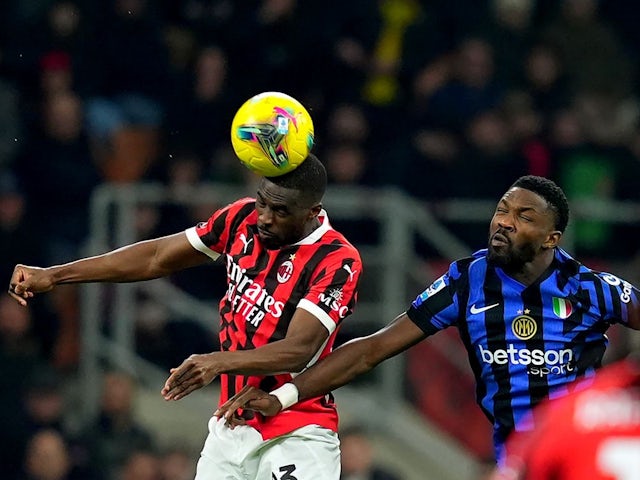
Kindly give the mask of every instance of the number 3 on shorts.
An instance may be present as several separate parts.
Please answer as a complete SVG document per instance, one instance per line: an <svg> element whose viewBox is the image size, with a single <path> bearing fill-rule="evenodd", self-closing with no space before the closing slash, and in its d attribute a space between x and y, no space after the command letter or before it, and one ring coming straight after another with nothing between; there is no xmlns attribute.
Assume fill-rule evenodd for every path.
<svg viewBox="0 0 640 480"><path fill-rule="evenodd" d="M292 474L296 469L295 463L294 464L286 465L279 468L279 476L272 472L272 480L299 480Z"/></svg>

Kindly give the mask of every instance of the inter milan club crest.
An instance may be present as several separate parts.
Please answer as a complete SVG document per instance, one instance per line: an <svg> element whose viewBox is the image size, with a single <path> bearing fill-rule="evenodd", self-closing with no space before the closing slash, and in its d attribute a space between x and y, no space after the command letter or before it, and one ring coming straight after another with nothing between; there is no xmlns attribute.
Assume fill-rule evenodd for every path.
<svg viewBox="0 0 640 480"><path fill-rule="evenodd" d="M288 281L291 277L293 273L293 268L294 268L292 260L287 260L282 263L278 269L277 275L277 279L279 283L284 283Z"/></svg>
<svg viewBox="0 0 640 480"><path fill-rule="evenodd" d="M537 325L534 319L529 315L530 311L528 308L523 311L518 309L518 315L513 321L511 327L512 327L512 331L516 337L522 340L529 340L536 334L537 330Z"/></svg>
<svg viewBox="0 0 640 480"><path fill-rule="evenodd" d="M573 312L573 308L572 304L569 300L562 298L557 297L553 297L553 311L556 316L562 319L567 319Z"/></svg>

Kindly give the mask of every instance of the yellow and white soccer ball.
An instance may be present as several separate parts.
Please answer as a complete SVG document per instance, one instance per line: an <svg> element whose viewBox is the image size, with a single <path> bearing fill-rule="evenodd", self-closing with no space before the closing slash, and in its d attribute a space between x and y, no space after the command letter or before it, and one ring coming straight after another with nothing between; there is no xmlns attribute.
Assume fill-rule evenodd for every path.
<svg viewBox="0 0 640 480"><path fill-rule="evenodd" d="M264 92L249 99L239 108L233 119L231 129L231 142L236 155L244 165L257 174L267 177L279 176L291 171L304 161L314 144L314 128L311 116L302 104L294 98L281 92Z"/></svg>

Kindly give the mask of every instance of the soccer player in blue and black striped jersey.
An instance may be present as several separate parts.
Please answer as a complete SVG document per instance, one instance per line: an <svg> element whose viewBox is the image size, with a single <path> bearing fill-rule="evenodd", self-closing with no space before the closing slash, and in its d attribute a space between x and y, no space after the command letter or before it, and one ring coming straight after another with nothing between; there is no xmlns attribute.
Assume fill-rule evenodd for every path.
<svg viewBox="0 0 640 480"><path fill-rule="evenodd" d="M292 387L285 385L285 397L275 390L272 396L247 388L220 409L232 425L238 420L234 415L235 409L242 406L270 415L294 401L322 394L345 384L355 377L370 370L380 362L401 352L425 338L447 327L456 326L465 345L477 385L477 401L493 425L496 456L500 458L505 438L514 429L525 428L532 408L546 397L554 398L566 394L569 384L578 377L592 376L601 363L607 343L605 332L611 324L618 323L640 330L640 293L634 286L612 274L594 271L583 265L559 247L569 216L568 202L562 190L549 179L533 176L518 178L499 201L490 224L488 246L469 257L454 261L447 272L435 281L414 300L407 311L398 316L391 324L372 335L350 341L336 350L324 360L295 378L292 383L297 389L298 395L291 395Z"/></svg>

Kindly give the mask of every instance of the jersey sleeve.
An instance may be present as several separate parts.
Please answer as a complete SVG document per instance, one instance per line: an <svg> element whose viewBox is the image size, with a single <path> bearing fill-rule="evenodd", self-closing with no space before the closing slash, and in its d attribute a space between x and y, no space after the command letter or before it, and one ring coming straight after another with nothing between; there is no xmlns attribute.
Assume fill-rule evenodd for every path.
<svg viewBox="0 0 640 480"><path fill-rule="evenodd" d="M629 320L629 306L636 305L640 302L640 293L638 289L630 283L612 274L604 272L593 272L595 277L590 292L592 308L596 308L600 317L604 320L610 323L621 323L628 326Z"/></svg>
<svg viewBox="0 0 640 480"><path fill-rule="evenodd" d="M455 294L455 283L452 279L451 270L437 279L427 288L416 297L407 311L407 316L420 328L428 335L433 334L456 323L459 312L457 297Z"/></svg>
<svg viewBox="0 0 640 480"><path fill-rule="evenodd" d="M250 198L244 198L226 206L218 210L205 222L200 222L197 225L186 230L187 237L192 246L197 250L207 255L215 260L221 253L224 253L229 242L238 223L254 210L254 200Z"/></svg>
<svg viewBox="0 0 640 480"><path fill-rule="evenodd" d="M298 307L308 311L319 319L331 335L343 320L352 313L357 299L357 288L362 269L361 259L354 247L344 247L326 256L316 269L317 275L315 275L305 296L298 302Z"/></svg>

